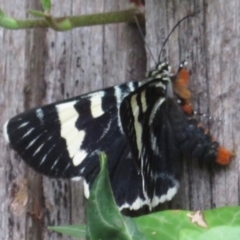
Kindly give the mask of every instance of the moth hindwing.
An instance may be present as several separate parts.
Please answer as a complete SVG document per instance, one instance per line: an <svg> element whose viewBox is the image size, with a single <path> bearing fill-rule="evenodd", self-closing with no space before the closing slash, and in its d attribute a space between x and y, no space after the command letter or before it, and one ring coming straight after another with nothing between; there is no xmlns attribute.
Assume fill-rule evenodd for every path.
<svg viewBox="0 0 240 240"><path fill-rule="evenodd" d="M88 189L93 182L99 171L99 151L105 152L108 160L108 168L113 194L120 209L126 209L137 210L146 205L151 209L161 203L172 199L179 187L180 164L180 154L187 154L198 159L208 162L228 163L231 155L227 150L219 146L212 138L197 122L192 114L190 99L190 92L187 88L188 75L184 65L181 65L177 74L172 74L170 66L166 63L159 63L153 71L149 72L148 77L143 81L131 82L86 94L73 98L27 111L12 118L4 126L4 135L6 139L25 162L38 172L52 177L63 178L84 178L85 196L88 197L89 193Z"/></svg>

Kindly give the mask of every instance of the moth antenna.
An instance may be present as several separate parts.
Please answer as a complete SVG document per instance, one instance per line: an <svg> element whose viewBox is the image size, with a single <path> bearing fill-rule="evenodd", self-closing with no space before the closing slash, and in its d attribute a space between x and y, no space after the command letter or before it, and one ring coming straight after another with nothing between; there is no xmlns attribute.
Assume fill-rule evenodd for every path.
<svg viewBox="0 0 240 240"><path fill-rule="evenodd" d="M167 37L164 41L161 49L160 52L158 59L158 62L160 62L161 56L164 48L171 35L179 25L180 23L187 19L191 17L196 17L196 14L190 14L184 17L175 24L175 25L170 32Z"/></svg>
<svg viewBox="0 0 240 240"><path fill-rule="evenodd" d="M157 63L149 46L146 42L144 34L141 28L138 20L136 16L135 17L136 25L137 25L139 32L144 42L144 46L145 45L147 49L150 54L150 55L155 63L156 65Z"/></svg>

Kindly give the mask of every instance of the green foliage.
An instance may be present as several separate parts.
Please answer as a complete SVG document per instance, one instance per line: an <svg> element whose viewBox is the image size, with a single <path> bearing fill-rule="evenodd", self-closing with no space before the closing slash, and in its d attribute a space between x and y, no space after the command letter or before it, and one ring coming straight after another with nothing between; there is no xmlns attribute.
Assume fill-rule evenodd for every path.
<svg viewBox="0 0 240 240"><path fill-rule="evenodd" d="M46 11L50 11L51 7L51 0L41 0L42 6L45 12Z"/></svg>

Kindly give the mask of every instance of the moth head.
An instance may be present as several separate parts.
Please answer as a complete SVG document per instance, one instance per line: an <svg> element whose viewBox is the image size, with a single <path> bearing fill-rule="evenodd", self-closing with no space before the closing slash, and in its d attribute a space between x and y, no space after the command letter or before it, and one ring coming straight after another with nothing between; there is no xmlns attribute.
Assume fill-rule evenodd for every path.
<svg viewBox="0 0 240 240"><path fill-rule="evenodd" d="M149 78L158 78L169 77L173 75L172 72L171 66L166 62L159 62L153 70L148 72L146 77Z"/></svg>

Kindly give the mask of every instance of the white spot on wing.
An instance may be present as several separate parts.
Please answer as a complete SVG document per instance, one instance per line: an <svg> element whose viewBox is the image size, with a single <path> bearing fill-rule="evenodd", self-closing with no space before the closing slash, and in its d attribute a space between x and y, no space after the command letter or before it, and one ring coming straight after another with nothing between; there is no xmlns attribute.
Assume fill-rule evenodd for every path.
<svg viewBox="0 0 240 240"><path fill-rule="evenodd" d="M167 193L161 196L162 197L154 196L151 203L151 208L155 207L156 206L160 203L162 203L166 201L170 201L175 195L177 193L178 187L179 186L177 183L177 185L169 189L168 189Z"/></svg>
<svg viewBox="0 0 240 240"><path fill-rule="evenodd" d="M61 137L65 139L69 155L73 160L73 164L76 166L80 164L84 159L87 155L86 151L81 149L82 144L84 140L86 134L85 131L81 130L79 131L75 126L75 124L79 116L78 112L75 110L74 105L76 101L66 103L57 105L56 107L61 125Z"/></svg>
<svg viewBox="0 0 240 240"><path fill-rule="evenodd" d="M58 112L60 121L61 121L61 124L65 122L69 119L73 119L71 118L78 116L78 114L75 109L74 106L77 101L73 101L69 102L63 103L56 105L56 108Z"/></svg>
<svg viewBox="0 0 240 240"><path fill-rule="evenodd" d="M28 136L34 129L35 128L32 128L30 129L25 133L21 139L22 139Z"/></svg>
<svg viewBox="0 0 240 240"><path fill-rule="evenodd" d="M131 92L133 92L135 90L133 82L129 82L128 86Z"/></svg>
<svg viewBox="0 0 240 240"><path fill-rule="evenodd" d="M146 204L146 200L144 200L139 197L132 203L132 204L130 208L130 210L137 210L144 206Z"/></svg>
<svg viewBox="0 0 240 240"><path fill-rule="evenodd" d="M36 115L41 122L43 122L43 118L44 116L43 112L41 108L40 108L36 110Z"/></svg>
<svg viewBox="0 0 240 240"><path fill-rule="evenodd" d="M129 209L130 205L128 203L124 203L123 206L122 204L120 208L119 206L119 211L122 211L124 209Z"/></svg>
<svg viewBox="0 0 240 240"><path fill-rule="evenodd" d="M55 147L55 145L53 145L47 152L42 159L39 165L40 166L45 160L50 152L52 151L53 147ZM52 139L52 136L47 137L49 138L44 142L44 144L48 143L46 142Z"/></svg>
<svg viewBox="0 0 240 240"><path fill-rule="evenodd" d="M131 104L132 110L134 117L134 126L136 137L137 146L139 155L140 158L140 154L142 149L142 126L139 122L138 120L139 112L139 107L137 103L137 94L136 94L132 96L131 100Z"/></svg>
<svg viewBox="0 0 240 240"><path fill-rule="evenodd" d="M70 130L67 132L62 133L62 136L65 136L65 140L67 141L67 144L69 155L72 159L75 156L80 149L80 148L85 137L85 131L81 130L82 131L78 131L75 127L75 125L71 125L67 127L65 123L64 126L65 128Z"/></svg>
<svg viewBox="0 0 240 240"><path fill-rule="evenodd" d="M48 154L45 154L40 163L39 165L40 167L42 163L43 164L46 159L46 158Z"/></svg>
<svg viewBox="0 0 240 240"><path fill-rule="evenodd" d="M44 143L42 143L37 149L34 153L33 156L34 156L41 150L44 145Z"/></svg>
<svg viewBox="0 0 240 240"><path fill-rule="evenodd" d="M121 123L121 119L119 111L119 108L123 100L129 93L134 91L137 87L141 86L141 82L138 82L138 86L136 87L133 82L129 82L123 85L117 86L114 87L114 95L116 99L118 111L118 125L120 129L120 130L123 134L122 124ZM128 88L128 90L124 89L125 86L129 87Z"/></svg>
<svg viewBox="0 0 240 240"><path fill-rule="evenodd" d="M155 116L155 115L157 111L165 100L165 98L162 98L158 99L158 100L155 104L152 110L151 114L149 118L149 125L151 125Z"/></svg>
<svg viewBox="0 0 240 240"><path fill-rule="evenodd" d="M147 204L146 200L144 200L139 197L137 197L135 201L131 204L130 204L126 202L122 205L119 208L120 212L121 211L124 209L137 210L141 208L145 205Z"/></svg>
<svg viewBox="0 0 240 240"><path fill-rule="evenodd" d="M115 86L114 89L114 95L116 99L117 104L119 107L122 101L122 94L121 90L119 86Z"/></svg>
<svg viewBox="0 0 240 240"><path fill-rule="evenodd" d="M157 139L152 130L153 129L150 129L151 141L151 147L153 151L154 151L156 155L159 155L160 153L159 146L157 144Z"/></svg>
<svg viewBox="0 0 240 240"><path fill-rule="evenodd" d="M38 136L30 142L26 148L27 149L33 145L37 140L38 139L39 139L41 135ZM34 155L33 154L33 156L34 156Z"/></svg>
<svg viewBox="0 0 240 240"><path fill-rule="evenodd" d="M86 151L84 150L80 150L74 155L73 160L73 165L76 166L80 165L81 163L86 157L88 155Z"/></svg>
<svg viewBox="0 0 240 240"><path fill-rule="evenodd" d="M146 200L148 205L149 205L149 198L145 189L145 182L144 177L142 177L142 184L143 190L143 194ZM141 167L141 175L143 176L143 167ZM141 165L143 165L143 158L141 158ZM151 206L149 206L149 207L151 211Z"/></svg>
<svg viewBox="0 0 240 240"><path fill-rule="evenodd" d="M151 174L151 178L156 180L158 178L166 179L170 180L173 185L173 187L169 188L168 191L160 196L157 196L154 192L154 195L152 199L150 199L145 189L145 182L143 177L142 177L143 191L144 197L146 198L146 202L149 207L150 210L152 210L152 208L157 206L159 203L163 203L164 202L169 201L174 197L178 190L179 186L179 182L172 176L165 173L156 174ZM143 176L143 171L141 171L142 176ZM143 169L142 167L141 169Z"/></svg>
<svg viewBox="0 0 240 240"><path fill-rule="evenodd" d="M178 186L178 185L171 188L168 190L166 199L169 201L174 197L178 190Z"/></svg>
<svg viewBox="0 0 240 240"><path fill-rule="evenodd" d="M141 100L142 108L143 112L145 112L147 108L146 99L146 91L142 91L141 96Z"/></svg>
<svg viewBox="0 0 240 240"><path fill-rule="evenodd" d="M21 124L18 128L19 129L28 125L29 123L30 122L25 122Z"/></svg>
<svg viewBox="0 0 240 240"><path fill-rule="evenodd" d="M120 87L119 86L115 86L114 89L114 95L116 99L118 111L118 125L120 129L120 130L123 134L122 123L121 125L121 120L119 112L119 107L123 99L123 94Z"/></svg>
<svg viewBox="0 0 240 240"><path fill-rule="evenodd" d="M62 173L63 176L64 174L69 167L70 167L70 163L67 164L69 165L67 165Z"/></svg>
<svg viewBox="0 0 240 240"><path fill-rule="evenodd" d="M43 164L47 157L50 152L54 149L55 145L53 145L44 156L39 164L40 167L42 164Z"/></svg>
<svg viewBox="0 0 240 240"><path fill-rule="evenodd" d="M53 170L55 166L58 162L59 160L59 156L55 161L51 168L51 170Z"/></svg>
<svg viewBox="0 0 240 240"><path fill-rule="evenodd" d="M89 198L90 193L89 188L89 186L87 182L86 181L86 180L83 181L84 191L84 196L87 198Z"/></svg>
<svg viewBox="0 0 240 240"><path fill-rule="evenodd" d="M153 86L157 88L162 88L164 91L166 88L166 86L161 82L156 82L158 83L153 83L149 85L152 86ZM161 74L159 77L158 75L155 77L161 78ZM169 78L168 79L169 81Z"/></svg>
<svg viewBox="0 0 240 240"><path fill-rule="evenodd" d="M3 127L3 132L4 138L9 144L10 142L8 133L8 129L7 129L9 121L5 122L5 123Z"/></svg>
<svg viewBox="0 0 240 240"><path fill-rule="evenodd" d="M102 140L106 135L109 131L112 123L112 122L111 118L108 123L106 128L104 130L101 136L100 136L98 141Z"/></svg>
<svg viewBox="0 0 240 240"><path fill-rule="evenodd" d="M91 113L93 118L96 118L101 116L105 113L104 112L102 108L102 99L105 95L104 91L101 91L97 92L97 94L90 95L92 96L89 98L90 104Z"/></svg>
<svg viewBox="0 0 240 240"><path fill-rule="evenodd" d="M70 179L73 181L80 181L82 177L77 176Z"/></svg>

